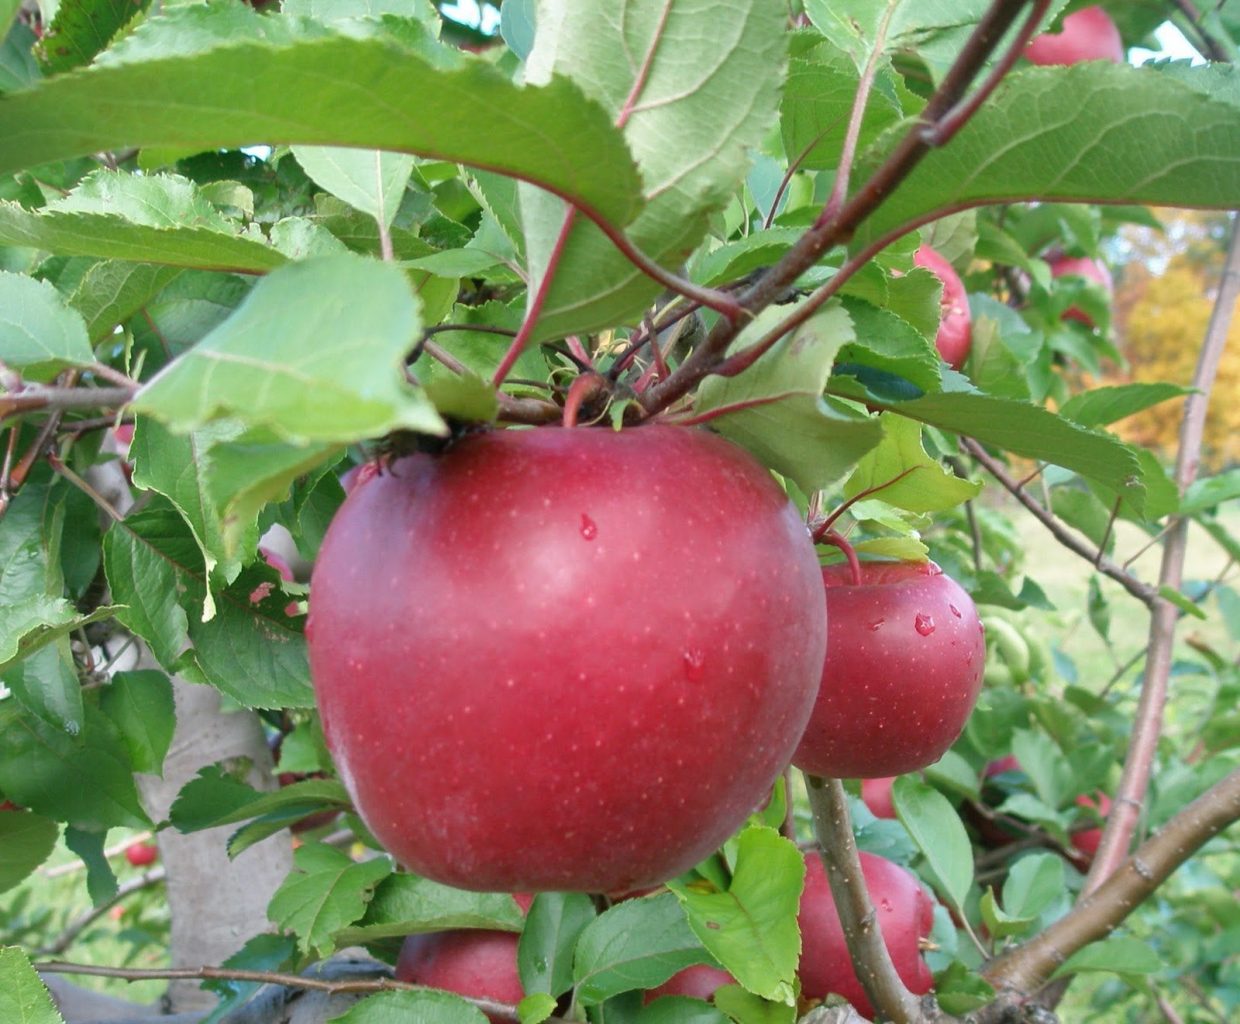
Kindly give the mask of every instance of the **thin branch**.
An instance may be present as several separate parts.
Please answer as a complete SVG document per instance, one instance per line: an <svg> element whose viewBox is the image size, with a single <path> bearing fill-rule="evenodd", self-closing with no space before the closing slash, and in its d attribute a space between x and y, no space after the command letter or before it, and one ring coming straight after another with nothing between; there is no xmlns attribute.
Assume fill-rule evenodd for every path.
<svg viewBox="0 0 1240 1024"><path fill-rule="evenodd" d="M19 392L0 394L0 422L25 413L47 409L60 410L83 408L115 408L130 403L136 392L136 387L87 388L83 387L29 386Z"/></svg>
<svg viewBox="0 0 1240 1024"><path fill-rule="evenodd" d="M964 448L1064 546L1095 566L1098 571L1120 583L1130 594L1148 606L1152 606L1158 597L1157 589L1138 580L1095 548L1072 533L1051 511L1022 489L1017 481L1010 476L1000 462L987 453L983 447L973 439L962 437L961 442Z"/></svg>
<svg viewBox="0 0 1240 1024"><path fill-rule="evenodd" d="M1201 40L1205 54L1212 60L1220 62L1230 61L1230 55L1227 48L1223 42L1217 39L1204 27L1201 16L1192 0L1174 0L1175 4L1192 26Z"/></svg>
<svg viewBox="0 0 1240 1024"><path fill-rule="evenodd" d="M1086 895L1099 887L1120 864L1131 842L1145 798L1164 715L1178 613L1177 606L1158 596L1152 605L1147 659L1138 706L1118 793L1104 827L1102 838L1083 890ZM1232 234L1216 299L1184 409L1174 479L1180 495L1184 495L1197 474L1210 397L1240 294L1240 222L1233 216ZM1188 520L1178 516L1168 535L1159 576L1159 588L1180 589L1187 546Z"/></svg>
<svg viewBox="0 0 1240 1024"><path fill-rule="evenodd" d="M387 991L423 991L427 986L412 985L386 977L368 979L326 979L279 972L223 968L213 966L145 969L116 967L56 961L34 963L35 970L41 973L117 978L128 981L163 980L212 980L241 981L336 994L366 994ZM516 1022L520 1019L515 1006L490 1000L460 996L493 1019ZM565 1018L554 1016L544 1019L561 1023Z"/></svg>
<svg viewBox="0 0 1240 1024"><path fill-rule="evenodd" d="M1067 914L1025 943L999 958L983 972L986 979L1010 1000L1022 1000L1044 983L1068 956L1111 933L1178 868L1211 839L1240 818L1240 769L1236 769L1175 815L1098 887L1079 901ZM997 1004L992 1017L985 1016L980 1020L1001 1020L1002 1006Z"/></svg>
<svg viewBox="0 0 1240 1024"><path fill-rule="evenodd" d="M91 908L69 924L54 941L34 952L38 956L55 956L64 952L77 938L88 927L114 907L134 893L150 887L164 881L166 876L166 870L161 866L155 867L136 878L129 880L118 887L116 893L108 900Z"/></svg>
<svg viewBox="0 0 1240 1024"><path fill-rule="evenodd" d="M87 368L90 373L102 380L106 380L115 386L131 390L136 390L140 384L123 372L115 369L102 362L93 362Z"/></svg>
<svg viewBox="0 0 1240 1024"><path fill-rule="evenodd" d="M853 835L846 794L840 781L806 774L805 778L816 834L822 848L822 858L855 972L872 1004L887 1018L897 1024L919 1024L922 1018L918 999L909 991L897 973L885 944L865 882Z"/></svg>

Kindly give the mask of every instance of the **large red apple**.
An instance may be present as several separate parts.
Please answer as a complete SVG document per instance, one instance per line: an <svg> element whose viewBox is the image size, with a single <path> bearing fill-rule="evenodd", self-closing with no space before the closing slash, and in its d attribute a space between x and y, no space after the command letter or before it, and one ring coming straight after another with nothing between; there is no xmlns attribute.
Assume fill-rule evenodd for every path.
<svg viewBox="0 0 1240 1024"><path fill-rule="evenodd" d="M963 282L951 264L933 248L924 244L919 247L914 256L915 265L929 270L937 276L942 284L940 325L936 338L936 347L942 359L956 370L961 370L968 357L972 342L971 315L966 292Z"/></svg>
<svg viewBox="0 0 1240 1024"><path fill-rule="evenodd" d="M718 846L762 800L786 763L812 709L825 647L825 620L817 561L803 521L766 470L732 444L699 430L653 425L618 432L583 427L498 431L465 437L440 456L401 460L348 497L329 528L313 574L308 632L311 668L328 743L358 810L384 846L411 869L447 884L478 890L630 891L680 874Z"/></svg>
<svg viewBox="0 0 1240 1024"><path fill-rule="evenodd" d="M394 975L399 981L446 990L467 997L488 999L515 1006L524 996L517 965L519 936L515 933L483 930L458 930L408 936L404 941ZM502 1019L488 1014L488 1019L497 1024Z"/></svg>
<svg viewBox="0 0 1240 1024"><path fill-rule="evenodd" d="M1094 259L1062 256L1048 261L1053 278L1068 276L1078 276L1101 286L1109 296L1114 290L1113 277L1106 265ZM1080 308L1073 305L1063 315L1063 319L1071 319L1082 323L1091 328L1095 326L1093 318Z"/></svg>
<svg viewBox="0 0 1240 1024"><path fill-rule="evenodd" d="M1062 31L1058 33L1046 33L1033 38L1026 51L1026 57L1036 65L1069 65L1084 61L1101 60L1124 64L1126 57L1125 47L1118 28L1104 9L1098 6L1091 6L1068 15L1064 18Z"/></svg>
<svg viewBox="0 0 1240 1024"><path fill-rule="evenodd" d="M983 632L973 601L963 589L932 562L861 563L861 583L855 585L847 564L823 568L829 631L820 692L809 724L792 760L796 766L812 774L844 778L871 778L893 776L920 769L938 760L959 735L978 698L986 656Z"/></svg>
<svg viewBox="0 0 1240 1024"><path fill-rule="evenodd" d="M874 1011L853 968L824 866L817 853L806 854L806 877L798 916L802 937L802 951L799 968L803 997L819 1000L832 993L845 997L863 1017L874 1017ZM897 973L911 993L921 996L932 988L933 978L921 955L920 940L929 934L933 926L934 903L910 872L879 856L864 852L860 856L863 877L875 910L879 928Z"/></svg>

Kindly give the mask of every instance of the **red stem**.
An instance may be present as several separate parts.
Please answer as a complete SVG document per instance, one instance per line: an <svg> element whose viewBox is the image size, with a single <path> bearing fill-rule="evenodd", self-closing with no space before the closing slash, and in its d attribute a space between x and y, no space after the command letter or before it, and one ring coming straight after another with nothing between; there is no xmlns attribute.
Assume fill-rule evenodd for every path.
<svg viewBox="0 0 1240 1024"><path fill-rule="evenodd" d="M837 547L844 555L849 565L853 586L862 586L862 581L860 563L854 548L843 535L837 531L820 528L820 531L816 531L814 537L815 541L828 544Z"/></svg>
<svg viewBox="0 0 1240 1024"><path fill-rule="evenodd" d="M578 416L583 402L589 397L600 392L604 385L603 377L593 373L581 374L573 380L569 387L566 397L563 411L562 424L564 428L571 428L577 425Z"/></svg>

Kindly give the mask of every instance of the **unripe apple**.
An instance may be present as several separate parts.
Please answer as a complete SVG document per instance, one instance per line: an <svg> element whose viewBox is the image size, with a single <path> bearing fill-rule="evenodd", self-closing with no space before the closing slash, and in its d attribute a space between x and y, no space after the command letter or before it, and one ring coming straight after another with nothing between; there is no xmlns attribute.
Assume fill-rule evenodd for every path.
<svg viewBox="0 0 1240 1024"><path fill-rule="evenodd" d="M940 325L936 337L936 347L942 359L956 370L960 370L967 360L972 343L971 315L964 284L952 265L933 248L924 244L919 247L914 256L915 265L929 270L937 276L942 284Z"/></svg>
<svg viewBox="0 0 1240 1024"><path fill-rule="evenodd" d="M313 575L308 630L310 662L326 738L355 804L375 836L401 863L440 882L469 889L621 892L655 884L688 869L720 844L762 800L786 763L812 709L826 642L819 567L804 524L771 475L742 450L705 431L654 425L619 431L584 427L497 431L464 437L440 455L401 460L347 497L328 530Z"/></svg>
<svg viewBox="0 0 1240 1024"><path fill-rule="evenodd" d="M828 646L822 674L822 684L811 720L792 759L796 766L812 774L842 778L878 778L913 772L938 760L959 736L980 692L985 656L983 630L971 597L933 562L868 563L860 563L861 584L854 584L848 565L832 565L822 570L828 619Z"/></svg>
<svg viewBox="0 0 1240 1024"><path fill-rule="evenodd" d="M1026 50L1026 56L1032 63L1040 65L1069 65L1084 61L1104 60L1123 64L1126 58L1125 48L1118 27L1101 6L1091 6L1068 15L1064 18L1062 31L1058 33L1046 33L1033 38Z"/></svg>
<svg viewBox="0 0 1240 1024"><path fill-rule="evenodd" d="M861 781L861 797L863 802L873 815L879 818L893 819L897 817L894 807L892 795L892 787L896 777L881 777L879 778L866 778Z"/></svg>
<svg viewBox="0 0 1240 1024"><path fill-rule="evenodd" d="M145 867L154 863L158 858L158 848L155 843L147 842L136 842L126 847L124 852L125 858L132 867Z"/></svg>
<svg viewBox="0 0 1240 1024"><path fill-rule="evenodd" d="M1114 287L1113 277L1105 264L1093 259L1062 256L1049 261L1052 277L1057 278L1065 276L1079 276L1100 285L1109 296L1113 293ZM1062 318L1075 320L1092 329L1095 325L1094 320L1083 310L1074 305L1064 313Z"/></svg>
<svg viewBox="0 0 1240 1024"><path fill-rule="evenodd" d="M806 877L798 916L802 937L802 951L799 968L803 997L820 1000L833 993L845 997L863 1017L872 1018L875 1013L854 971L825 868L816 852L806 854ZM921 996L932 988L933 978L921 954L920 942L933 928L934 903L909 871L877 855L861 852L860 859L863 878L875 910L879 929L898 975L912 994Z"/></svg>

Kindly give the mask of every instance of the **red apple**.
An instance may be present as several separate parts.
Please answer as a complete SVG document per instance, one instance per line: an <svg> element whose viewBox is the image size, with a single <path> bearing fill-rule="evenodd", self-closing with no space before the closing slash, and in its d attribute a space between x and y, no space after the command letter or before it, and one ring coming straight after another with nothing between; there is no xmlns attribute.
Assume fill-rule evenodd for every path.
<svg viewBox="0 0 1240 1024"><path fill-rule="evenodd" d="M1070 842L1090 862L1096 854L1102 837L1103 829L1099 827L1091 827L1070 832ZM1077 797L1076 802L1079 806L1095 810L1099 816L1105 819L1111 808L1111 799L1099 790L1095 797L1083 794Z"/></svg>
<svg viewBox="0 0 1240 1024"><path fill-rule="evenodd" d="M818 564L803 521L769 473L739 448L705 431L656 425L618 431L585 427L497 431L465 437L442 454L402 460L347 497L327 532L312 578L308 635L311 669L329 747L359 811L382 844L411 870L468 890L622 892L659 883L684 871L712 851L763 801L809 719L820 674L826 634Z"/></svg>
<svg viewBox="0 0 1240 1024"><path fill-rule="evenodd" d="M736 983L729 973L719 968L703 964L697 964L681 970L661 985L648 991L644 998L644 1002L648 1003L662 996L686 996L710 1002L716 990L723 985Z"/></svg>
<svg viewBox="0 0 1240 1024"><path fill-rule="evenodd" d="M23 809L20 806L7 799L0 803L0 812L11 811L19 811Z"/></svg>
<svg viewBox="0 0 1240 1024"><path fill-rule="evenodd" d="M934 249L924 244L919 247L914 256L915 265L929 270L937 276L942 284L940 325L936 338L936 347L942 359L956 370L961 370L970 352L972 340L971 317L966 291L963 282L951 264Z"/></svg>
<svg viewBox="0 0 1240 1024"><path fill-rule="evenodd" d="M1084 61L1101 60L1124 64L1126 52L1118 27L1104 9L1098 6L1091 6L1068 15L1064 18L1062 31L1058 33L1046 33L1033 38L1026 50L1026 56L1032 63L1040 65L1069 65Z"/></svg>
<svg viewBox="0 0 1240 1024"><path fill-rule="evenodd" d="M895 777L865 778L861 783L861 796L863 802L873 815L879 818L893 819L897 817L893 804L892 789Z"/></svg>
<svg viewBox="0 0 1240 1024"><path fill-rule="evenodd" d="M396 980L445 990L467 997L488 999L515 1006L524 996L517 967L518 934L508 932L477 930L458 930L407 936L403 943L395 973ZM503 1019L488 1015L488 1019L497 1024Z"/></svg>
<svg viewBox="0 0 1240 1024"><path fill-rule="evenodd" d="M806 877L798 918L802 935L802 951L799 967L803 997L820 1000L833 993L843 996L866 1018L874 1017L873 1009L853 969L826 872L818 854L806 854ZM897 973L912 994L920 995L930 991L934 980L921 955L920 942L933 928L934 903L910 872L878 855L860 853L862 873L877 915L879 928Z"/></svg>
<svg viewBox="0 0 1240 1024"><path fill-rule="evenodd" d="M124 852L125 857L129 864L135 867L145 867L154 863L158 857L158 848L156 844L149 842L135 842L127 847Z"/></svg>
<svg viewBox="0 0 1240 1024"><path fill-rule="evenodd" d="M822 569L829 626L821 689L808 727L792 759L796 766L812 774L845 778L877 778L913 772L938 760L959 735L977 699L981 686L985 655L983 630L971 597L933 562L861 563L861 584L854 584L847 564Z"/></svg>
<svg viewBox="0 0 1240 1024"><path fill-rule="evenodd" d="M369 461L367 462L353 465L340 475L339 481L347 496L359 486L379 474L382 465L377 461Z"/></svg>
<svg viewBox="0 0 1240 1024"><path fill-rule="evenodd" d="M279 575L285 581L294 581L295 577L293 572L287 561L276 552L264 546L260 545L257 550L261 556ZM250 595L251 604L258 604L268 596L273 588L272 584L265 582L255 588ZM299 606L297 601L290 601L285 608L285 615L292 616L299 614Z"/></svg>
<svg viewBox="0 0 1240 1024"><path fill-rule="evenodd" d="M1110 295L1114 288L1112 275L1106 265L1093 259L1062 256L1049 261L1052 277L1073 276L1082 277L1099 285ZM1094 320L1079 307L1073 306L1064 313L1062 318L1076 320L1091 328L1095 326Z"/></svg>

